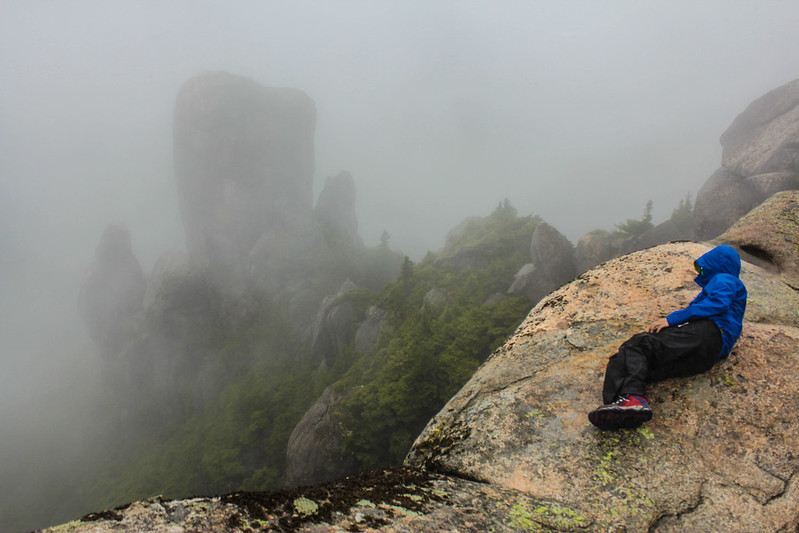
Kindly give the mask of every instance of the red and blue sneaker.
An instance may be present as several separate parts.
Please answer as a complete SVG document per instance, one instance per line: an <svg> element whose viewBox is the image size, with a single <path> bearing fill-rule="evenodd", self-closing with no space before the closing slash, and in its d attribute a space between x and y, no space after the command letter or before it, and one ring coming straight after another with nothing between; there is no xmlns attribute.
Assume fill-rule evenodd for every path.
<svg viewBox="0 0 799 533"><path fill-rule="evenodd" d="M588 416L590 422L595 426L601 430L629 429L636 428L645 422L651 420L653 412L644 396L629 394L625 394L611 404L604 405L590 412Z"/></svg>

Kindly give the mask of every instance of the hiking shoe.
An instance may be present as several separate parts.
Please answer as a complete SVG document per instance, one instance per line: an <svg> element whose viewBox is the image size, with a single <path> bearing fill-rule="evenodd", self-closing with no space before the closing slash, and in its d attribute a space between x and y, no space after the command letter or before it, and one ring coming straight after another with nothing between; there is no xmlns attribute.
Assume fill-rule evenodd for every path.
<svg viewBox="0 0 799 533"><path fill-rule="evenodd" d="M602 406L589 413L588 417L590 422L595 426L601 430L610 430L626 428L632 429L638 427L645 422L651 420L653 413L646 399L642 396L629 394L623 395L613 403Z"/></svg>

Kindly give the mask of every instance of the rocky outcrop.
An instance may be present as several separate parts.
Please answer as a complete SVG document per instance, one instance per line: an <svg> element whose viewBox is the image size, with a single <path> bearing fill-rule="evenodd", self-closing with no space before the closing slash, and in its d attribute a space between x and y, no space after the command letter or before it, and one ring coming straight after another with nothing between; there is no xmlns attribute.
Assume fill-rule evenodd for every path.
<svg viewBox="0 0 799 533"><path fill-rule="evenodd" d="M294 89L263 87L250 79L221 72L210 72L191 79L180 88L174 112L173 147L181 212L187 236L188 249L195 261L209 268L217 283L227 288L240 290L247 271L249 253L265 232L277 230L296 239L302 238L311 218L314 156L315 105L306 94Z"/></svg>
<svg viewBox="0 0 799 533"><path fill-rule="evenodd" d="M535 303L552 290L573 278L575 274L575 257L574 248L569 240L549 224L542 222L537 225L532 237L530 249L531 263L525 264L516 275L508 293L524 295L530 302Z"/></svg>
<svg viewBox="0 0 799 533"><path fill-rule="evenodd" d="M626 237L617 233L594 231L580 238L575 249L577 273L582 273L608 260L635 251L677 240L709 240L720 235L740 218L773 194L782 191L799 189L799 80L795 80L755 100L733 122L721 137L723 149L721 167L704 182L697 195L690 223L679 227L673 220L668 220L639 236Z"/></svg>
<svg viewBox="0 0 799 533"><path fill-rule="evenodd" d="M723 149L721 168L708 179L698 193L695 208L695 236L699 239L707 239L716 237L752 208L775 192L799 188L799 80L795 80L768 93L751 103L733 122L720 138Z"/></svg>
<svg viewBox="0 0 799 533"><path fill-rule="evenodd" d="M265 87L250 79L222 72L209 72L190 79L181 87L175 106L173 126L175 168L181 210L191 262L214 290L232 302L232 307L244 307L249 294L259 290L287 311L295 335L304 343L311 341L307 323L313 320L324 297L337 289L348 277L370 277L373 273L357 263L365 247L357 233L354 179L346 171L328 179L314 209L313 202L315 103L304 93L296 89Z"/></svg>
<svg viewBox="0 0 799 533"><path fill-rule="evenodd" d="M129 231L119 226L108 225L103 233L95 252L95 258L90 266L81 286L79 296L79 309L90 335L99 348L101 355L107 360L113 360L136 337L137 321L136 316L142 309L142 304L146 288L146 281L140 264L133 253Z"/></svg>
<svg viewBox="0 0 799 533"><path fill-rule="evenodd" d="M585 414L599 403L605 362L621 342L659 316L687 304L698 291L692 280L691 261L710 248L698 243L672 243L621 257L585 274L540 302L513 336L485 364L432 421L417 440L408 458L409 464L521 491L532 497L558 503L563 517L572 521L571 528L601 531L674 531L701 530L788 531L799 525L799 420L795 419L799 398L799 314L799 294L766 270L746 263L742 275L751 295L743 335L731 357L702 376L668 381L651 386L649 393L656 413L654 421L636 431L599 432L588 423Z"/></svg>

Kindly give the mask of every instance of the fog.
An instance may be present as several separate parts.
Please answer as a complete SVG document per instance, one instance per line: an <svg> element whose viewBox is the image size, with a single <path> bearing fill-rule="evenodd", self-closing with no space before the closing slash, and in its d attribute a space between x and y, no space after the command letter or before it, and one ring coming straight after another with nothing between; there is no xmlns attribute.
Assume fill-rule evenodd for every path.
<svg viewBox="0 0 799 533"><path fill-rule="evenodd" d="M467 216L488 214L506 197L521 214L538 214L575 242L584 233L642 216L647 199L654 200L654 222L664 221L685 194L694 195L720 162L719 136L750 101L798 76L796 50L799 13L793 1L378 2L4 1L0 6L0 418L5 443L46 440L50 424L69 425L53 406L83 401L82 376L93 371L94 349L76 315L76 291L106 223L118 223L130 229L136 255L147 273L162 251L185 247L172 163L172 112L178 88L189 78L206 70L222 70L252 78L265 85L301 88L315 101L317 110L315 190L318 194L326 177L348 170L356 181L359 231L367 245L375 245L385 229L393 246L416 259L443 245L446 232Z"/></svg>

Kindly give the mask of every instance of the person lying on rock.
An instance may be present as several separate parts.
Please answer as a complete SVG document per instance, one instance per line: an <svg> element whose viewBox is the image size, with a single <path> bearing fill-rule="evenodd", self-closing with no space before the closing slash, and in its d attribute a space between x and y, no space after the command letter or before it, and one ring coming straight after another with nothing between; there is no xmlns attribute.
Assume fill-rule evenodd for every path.
<svg viewBox="0 0 799 533"><path fill-rule="evenodd" d="M610 357L607 365L603 389L603 400L605 404L588 414L591 423L601 430L608 430L637 427L652 418L653 413L645 396L645 384L670 378L691 376L705 372L727 357L741 333L747 298L747 288L739 278L741 263L738 253L731 246L723 245L714 248L693 262L698 275L694 281L703 289L685 309L677 310L651 324L646 331L635 335L621 345L617 353Z"/></svg>

